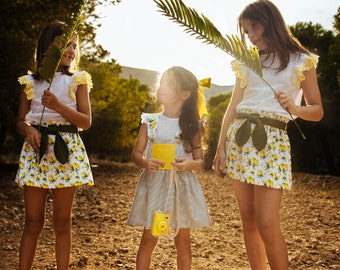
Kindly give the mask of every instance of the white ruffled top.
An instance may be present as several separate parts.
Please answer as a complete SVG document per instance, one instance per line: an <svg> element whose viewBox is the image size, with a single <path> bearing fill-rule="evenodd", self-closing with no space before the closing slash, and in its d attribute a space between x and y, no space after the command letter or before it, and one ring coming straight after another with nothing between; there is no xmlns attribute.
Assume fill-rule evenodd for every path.
<svg viewBox="0 0 340 270"><path fill-rule="evenodd" d="M53 93L57 96L59 100L67 106L77 111L76 92L78 88L77 85L85 84L88 86L89 92L93 85L92 82L91 75L85 71L79 71L70 76L66 75L61 72L56 72L50 88ZM19 83L25 86L24 92L26 93L28 100L31 100L31 109L24 120L31 123L39 123L44 105L41 104L41 100L43 93L48 87L49 83L44 80L35 80L32 75L25 75L18 78ZM44 123L54 122L61 123L67 122L67 120L61 115L55 111L45 107L45 109L42 121Z"/></svg>
<svg viewBox="0 0 340 270"><path fill-rule="evenodd" d="M283 71L277 72L280 62L276 56L272 64L272 57L269 57L262 65L263 78L272 86L275 91L280 90L291 94L295 102L295 104L300 105L302 97L302 90L300 84L305 78L303 72L312 68L316 68L318 56L314 55L291 53L290 56L290 60L287 66ZM236 109L238 112L243 111L248 111L274 113L280 116L290 118L289 113L283 109L275 98L274 93L270 88L258 75L236 60L232 61L232 68L235 74L240 80L242 89L244 87L244 93L242 101L237 105ZM265 58L267 56L262 54L261 58ZM267 66L271 66L268 69Z"/></svg>

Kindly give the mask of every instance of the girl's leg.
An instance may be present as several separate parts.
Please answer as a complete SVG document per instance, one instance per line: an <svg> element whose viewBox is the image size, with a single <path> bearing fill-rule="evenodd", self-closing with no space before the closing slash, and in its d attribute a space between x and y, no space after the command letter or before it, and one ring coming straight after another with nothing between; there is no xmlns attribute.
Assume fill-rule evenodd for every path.
<svg viewBox="0 0 340 270"><path fill-rule="evenodd" d="M190 229L188 228L183 228L185 229L180 229L177 235L174 240L177 252L177 269L180 270L190 270L191 268L192 255L191 252L190 233Z"/></svg>
<svg viewBox="0 0 340 270"><path fill-rule="evenodd" d="M67 270L69 265L71 246L71 226L72 216L71 218L72 206L73 200L76 187L68 187L66 188L60 188L52 190L53 210L53 225L55 233L56 243L55 245L56 251L57 270Z"/></svg>
<svg viewBox="0 0 340 270"><path fill-rule="evenodd" d="M144 229L140 243L139 249L137 254L136 269L137 270L146 270L150 269L151 260L151 256L154 249L157 243L158 239L151 234L151 230L149 229Z"/></svg>
<svg viewBox="0 0 340 270"><path fill-rule="evenodd" d="M278 189L269 188L260 186L254 186L255 201L255 205L257 220L257 224L260 234L265 246L268 261L271 269L274 270L288 270L288 256L287 247L283 236L281 232L280 225L280 210L282 195L283 191Z"/></svg>
<svg viewBox="0 0 340 270"><path fill-rule="evenodd" d="M252 270L266 270L266 254L264 244L262 240L257 226L256 219L256 215L254 201L254 185L249 184L241 182L237 180L232 180L235 195L238 203L242 223L243 233L247 255Z"/></svg>
<svg viewBox="0 0 340 270"><path fill-rule="evenodd" d="M21 239L19 261L19 270L31 269L36 249L37 243L38 238L44 226L45 212L46 199L48 191L49 190L35 187L24 186L25 217L25 222L23 234Z"/></svg>

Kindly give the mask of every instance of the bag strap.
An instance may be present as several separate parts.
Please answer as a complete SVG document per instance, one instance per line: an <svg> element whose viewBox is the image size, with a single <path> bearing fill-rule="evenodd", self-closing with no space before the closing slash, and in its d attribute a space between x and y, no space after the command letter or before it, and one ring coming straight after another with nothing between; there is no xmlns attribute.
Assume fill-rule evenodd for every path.
<svg viewBox="0 0 340 270"><path fill-rule="evenodd" d="M179 226L178 209L179 199L178 182L177 167L172 165L171 164L170 175L169 185L167 197L166 199L165 210L166 212L168 209L168 203L171 189L173 182L175 186L176 198L175 211L176 227L174 233L166 237L171 238L175 238L177 235L179 231Z"/></svg>

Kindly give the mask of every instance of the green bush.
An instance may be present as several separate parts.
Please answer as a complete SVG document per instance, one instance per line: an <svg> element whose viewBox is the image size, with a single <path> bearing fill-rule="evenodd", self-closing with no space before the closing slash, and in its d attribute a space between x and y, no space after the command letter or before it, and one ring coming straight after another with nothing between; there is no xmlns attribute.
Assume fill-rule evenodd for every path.
<svg viewBox="0 0 340 270"><path fill-rule="evenodd" d="M208 109L209 113L205 130L204 142L205 148L205 158L204 156L205 164L205 169L211 169L213 160L215 155L217 145L219 137L222 120L228 105L230 101L230 95L220 95L215 97L210 98L208 102Z"/></svg>

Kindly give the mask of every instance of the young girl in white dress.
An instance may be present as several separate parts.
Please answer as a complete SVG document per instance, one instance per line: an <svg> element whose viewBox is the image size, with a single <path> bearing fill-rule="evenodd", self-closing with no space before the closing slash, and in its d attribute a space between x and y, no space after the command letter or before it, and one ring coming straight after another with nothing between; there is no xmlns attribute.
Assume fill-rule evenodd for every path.
<svg viewBox="0 0 340 270"><path fill-rule="evenodd" d="M271 269L280 270L288 270L288 256L286 244L280 228L280 207L283 190L289 190L292 184L290 144L286 129L286 123L291 119L290 114L305 120L318 121L323 117L323 109L315 71L317 58L300 45L298 41L292 37L284 21L280 12L272 2L265 0L259 0L248 5L239 16L239 27L244 41L246 35L250 42L259 49L262 63L263 78L275 89L275 93L265 84L260 77L243 65L234 60L233 66L236 76L236 81L233 92L232 98L223 119L214 165L216 174L222 177L226 176L231 179L241 215L245 245L251 269L266 270L267 259ZM302 92L307 106L301 106Z"/></svg>
<svg viewBox="0 0 340 270"><path fill-rule="evenodd" d="M21 76L18 81L24 86L20 96L17 126L17 131L25 137L25 139L20 157L18 171L16 177L16 182L23 187L25 204L25 222L20 249L19 269L31 269L37 244L37 241L44 224L46 198L50 188L52 194L53 214L53 227L55 232L57 269L62 270L68 269L71 246L71 210L76 186L85 185L93 185L93 178L85 147L78 133L78 129L88 129L91 125L91 110L89 98L89 91L92 86L91 76L86 71L77 71L78 56L78 36L74 35L70 41L64 53L50 89L48 89L49 84L41 76L38 70L41 65L45 52L55 37L62 35L63 22L53 22L44 29L40 36L36 53L37 67L35 74ZM40 123L43 110L44 114Z"/></svg>
<svg viewBox="0 0 340 270"><path fill-rule="evenodd" d="M172 67L163 73L157 93L157 99L164 107L164 112L155 114L142 114L142 125L132 155L133 162L143 170L140 176L138 185L132 208L128 220L129 224L135 226L145 226L137 255L137 269L149 269L151 261L151 255L157 243L158 238L152 235L151 230L153 214L157 210L167 210L172 215L170 227L179 229L174 241L177 251L177 259L178 269L190 269L191 261L190 229L209 226L210 220L202 189L193 171L200 170L204 168L202 147L201 142L202 128L198 112L198 82L195 76L189 71L181 67ZM175 154L171 169L161 169L166 163L152 156L152 149L155 144L175 144ZM177 184L173 183L172 172L179 179Z"/></svg>

